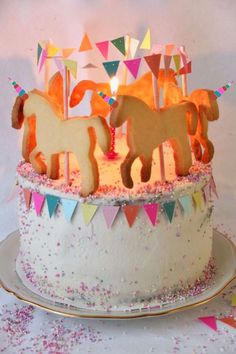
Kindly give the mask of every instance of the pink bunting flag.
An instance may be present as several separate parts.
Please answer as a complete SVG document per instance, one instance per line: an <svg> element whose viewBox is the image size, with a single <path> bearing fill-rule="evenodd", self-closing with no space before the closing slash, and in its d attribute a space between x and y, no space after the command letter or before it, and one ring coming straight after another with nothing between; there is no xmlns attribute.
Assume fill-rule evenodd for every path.
<svg viewBox="0 0 236 354"><path fill-rule="evenodd" d="M212 329L216 331L217 331L217 327L216 318L215 316L208 316L206 317L199 317L198 320L199 320L205 324Z"/></svg>
<svg viewBox="0 0 236 354"><path fill-rule="evenodd" d="M119 206L103 206L102 208L104 217L106 222L107 228L111 228L114 222L120 208Z"/></svg>
<svg viewBox="0 0 236 354"><path fill-rule="evenodd" d="M134 78L136 79L138 74L139 69L141 61L141 58L136 58L134 59L124 60L124 63Z"/></svg>
<svg viewBox="0 0 236 354"><path fill-rule="evenodd" d="M23 193L26 207L29 211L30 208L31 200L31 192L30 190L25 188L24 190L23 188Z"/></svg>
<svg viewBox="0 0 236 354"><path fill-rule="evenodd" d="M160 204L154 203L150 204L144 204L143 207L149 219L153 226L155 226L158 212L159 212L160 208Z"/></svg>
<svg viewBox="0 0 236 354"><path fill-rule="evenodd" d="M62 76L63 78L64 72L64 68L62 64L61 60L55 57L54 60L55 63L58 69Z"/></svg>
<svg viewBox="0 0 236 354"><path fill-rule="evenodd" d="M98 49L105 59L106 61L108 58L108 53L109 45L109 41L104 41L100 42L97 42L96 45Z"/></svg>
<svg viewBox="0 0 236 354"><path fill-rule="evenodd" d="M186 73L187 71L187 60L186 53L181 49L183 48L178 48L179 54L180 54L182 63L185 70Z"/></svg>
<svg viewBox="0 0 236 354"><path fill-rule="evenodd" d="M32 196L34 203L34 205L37 216L39 216L41 213L45 198L45 196L40 194L37 192L32 192Z"/></svg>
<svg viewBox="0 0 236 354"><path fill-rule="evenodd" d="M41 58L39 67L39 71L40 73L44 65L47 58L47 51L44 49L43 49L41 54Z"/></svg>

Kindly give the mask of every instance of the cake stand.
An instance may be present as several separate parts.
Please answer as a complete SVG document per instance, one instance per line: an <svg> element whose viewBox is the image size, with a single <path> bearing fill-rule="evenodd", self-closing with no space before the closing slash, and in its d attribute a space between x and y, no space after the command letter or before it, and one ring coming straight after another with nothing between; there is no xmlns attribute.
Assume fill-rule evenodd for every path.
<svg viewBox="0 0 236 354"><path fill-rule="evenodd" d="M236 278L236 248L232 241L218 231L214 230L213 237L213 256L216 261L216 273L213 284L200 294L183 300L163 305L160 308L153 303L144 309L136 308L127 308L108 311L99 311L92 309L73 307L50 301L30 291L21 281L16 272L16 266L15 261L19 251L20 241L19 231L12 232L5 240L0 243L0 285L9 293L21 300L27 303L47 311L69 317L88 318L127 319L146 317L165 315L192 308L204 304L213 299L222 292L231 281Z"/></svg>

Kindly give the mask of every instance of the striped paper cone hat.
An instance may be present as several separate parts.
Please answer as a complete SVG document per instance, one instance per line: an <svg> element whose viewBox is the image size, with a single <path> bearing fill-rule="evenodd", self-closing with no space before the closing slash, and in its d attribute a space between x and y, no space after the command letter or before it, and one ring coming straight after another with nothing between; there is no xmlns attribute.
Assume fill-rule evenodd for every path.
<svg viewBox="0 0 236 354"><path fill-rule="evenodd" d="M19 96L24 100L28 98L28 95L24 89L14 81L10 78L8 78L14 88L18 95Z"/></svg>
<svg viewBox="0 0 236 354"><path fill-rule="evenodd" d="M105 94L101 91L97 91L97 94L104 99L104 101L108 103L112 108L114 108L118 106L118 101L117 101L113 98Z"/></svg>
<svg viewBox="0 0 236 354"><path fill-rule="evenodd" d="M229 89L234 82L235 81L229 81L226 85L221 87L214 91L215 97L216 99L220 97L223 93Z"/></svg>

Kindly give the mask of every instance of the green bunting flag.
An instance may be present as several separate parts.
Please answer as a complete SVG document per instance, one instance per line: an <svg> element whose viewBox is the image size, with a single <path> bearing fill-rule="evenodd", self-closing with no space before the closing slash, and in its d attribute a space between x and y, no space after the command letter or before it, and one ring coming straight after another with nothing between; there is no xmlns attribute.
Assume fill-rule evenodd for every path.
<svg viewBox="0 0 236 354"><path fill-rule="evenodd" d="M168 219L170 222L171 223L173 218L175 207L176 202L175 201L171 201L171 202L164 203L164 209L168 218Z"/></svg>
<svg viewBox="0 0 236 354"><path fill-rule="evenodd" d="M116 61L104 62L102 63L109 77L111 78L116 75L120 61L118 60Z"/></svg>
<svg viewBox="0 0 236 354"><path fill-rule="evenodd" d="M124 37L121 37L117 38L113 40L111 40L111 43L124 55L126 54L125 45L125 39Z"/></svg>
<svg viewBox="0 0 236 354"><path fill-rule="evenodd" d="M51 218L57 207L60 199L59 197L51 195L46 195L46 199L48 208L48 212L50 217Z"/></svg>

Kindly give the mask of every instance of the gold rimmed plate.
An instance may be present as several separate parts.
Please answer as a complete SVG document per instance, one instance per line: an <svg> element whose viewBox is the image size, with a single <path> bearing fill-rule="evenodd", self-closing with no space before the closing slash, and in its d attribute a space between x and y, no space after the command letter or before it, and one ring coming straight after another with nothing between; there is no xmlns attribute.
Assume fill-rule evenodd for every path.
<svg viewBox="0 0 236 354"><path fill-rule="evenodd" d="M232 280L236 278L236 248L232 241L218 231L214 230L213 237L213 256L216 261L216 274L213 282L211 286L200 294L183 300L172 303L166 304L159 308L152 303L148 308L142 309L139 308L130 310L129 308L120 310L112 310L108 312L104 311L66 306L46 299L30 291L21 281L16 272L16 258L19 251L20 241L19 231L12 232L5 240L0 243L0 284L8 293L12 294L20 300L44 310L57 314L69 317L88 318L127 319L165 315L192 308L206 303L216 297Z"/></svg>

